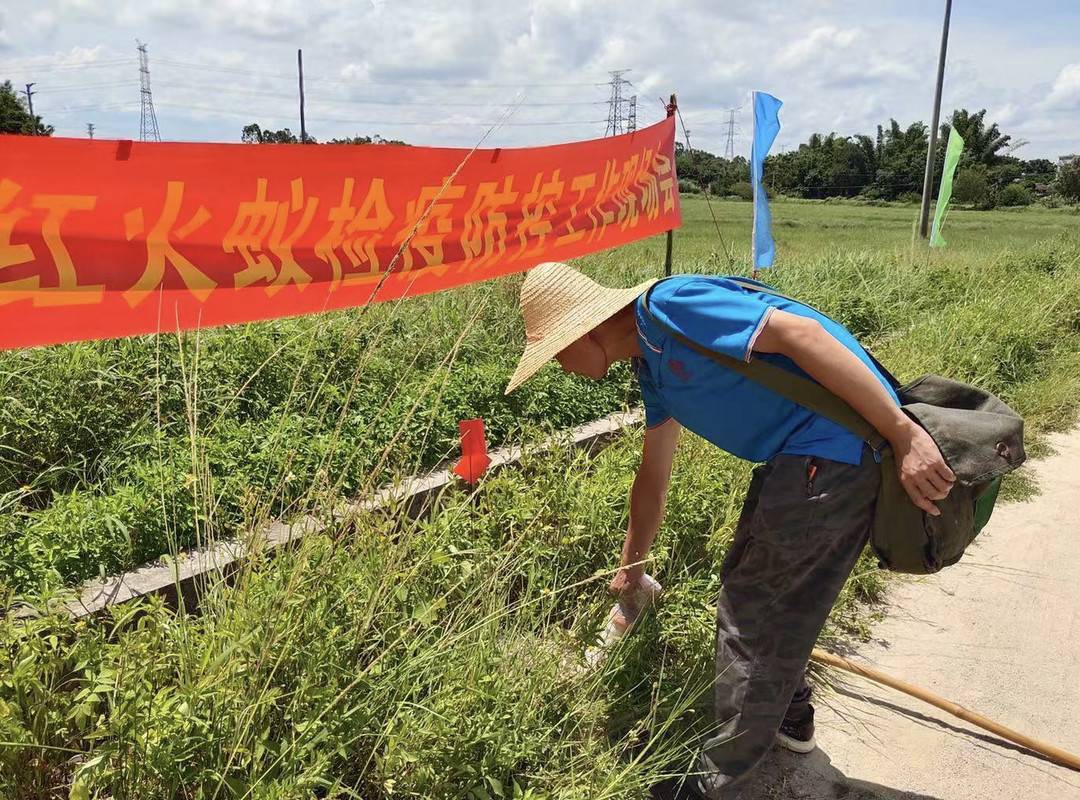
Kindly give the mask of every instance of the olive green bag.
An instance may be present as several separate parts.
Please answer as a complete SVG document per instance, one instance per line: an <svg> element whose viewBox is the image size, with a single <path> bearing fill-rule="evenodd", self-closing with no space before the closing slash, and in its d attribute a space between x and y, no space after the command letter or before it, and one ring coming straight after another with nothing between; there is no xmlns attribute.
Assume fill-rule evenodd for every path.
<svg viewBox="0 0 1080 800"><path fill-rule="evenodd" d="M895 457L887 441L849 405L817 383L759 358L747 363L711 350L670 329L650 314L669 334L692 349L853 432L871 446L882 473L870 542L884 568L903 573L929 574L957 562L991 516L1002 476L1020 466L1026 458L1023 443L1023 418L990 392L930 373L907 385L902 385L871 356L898 395L903 411L932 436L957 480L946 499L935 502L942 514L933 517L914 505L899 481ZM764 284L731 278L749 290L781 295Z"/></svg>

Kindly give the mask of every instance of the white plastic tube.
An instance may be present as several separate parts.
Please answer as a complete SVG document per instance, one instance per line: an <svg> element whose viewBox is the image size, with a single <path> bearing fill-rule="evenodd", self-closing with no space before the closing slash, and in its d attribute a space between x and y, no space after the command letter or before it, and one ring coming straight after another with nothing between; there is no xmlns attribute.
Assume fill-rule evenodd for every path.
<svg viewBox="0 0 1080 800"><path fill-rule="evenodd" d="M606 626L596 646L587 650L585 655L588 662L594 666L600 663L608 650L626 636L631 630L643 611L652 603L662 590L661 584L648 574L643 575L634 591L625 592L610 610Z"/></svg>

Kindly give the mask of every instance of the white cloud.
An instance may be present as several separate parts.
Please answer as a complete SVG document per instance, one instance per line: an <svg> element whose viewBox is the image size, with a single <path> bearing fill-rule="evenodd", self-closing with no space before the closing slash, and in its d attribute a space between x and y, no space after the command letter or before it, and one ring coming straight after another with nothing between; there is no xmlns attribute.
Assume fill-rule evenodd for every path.
<svg viewBox="0 0 1080 800"><path fill-rule="evenodd" d="M103 135L137 130L138 94L134 38L149 42L153 86L162 131L167 137L236 140L243 123L296 127L296 48L303 47L309 130L319 137L374 132L419 143L470 145L522 88L525 104L498 134L498 144L511 145L587 138L603 132L606 107L608 70L627 68L637 96L639 125L662 117L660 98L676 90L695 146L722 151L727 107L743 105L739 121L749 132L748 91L762 88L785 100L779 145L792 146L813 132L865 133L894 116L904 124L929 116L940 13L920 12L900 0L854 6L837 0L759 0L754 3L719 4L712 0L656 0L647 4L618 0L366 0L111 0L5 0L3 26L12 43L3 60L17 62L11 78L40 82L42 112L62 133L79 134L88 112L64 112L63 96L73 108L130 100L130 107L99 114ZM1025 153L1055 152L1080 126L1080 71L1073 48L1048 42L1045 30L996 22L992 29L969 28L979 11L954 20L944 113L957 106L991 109L1006 131L1033 140ZM79 58L101 62L93 69L48 73L32 69L49 63L76 64ZM85 93L47 96L49 83L86 83ZM1029 0L1028 16L1049 15L1053 0ZM1057 28L1080 22L1080 12L1065 20L1058 4L1053 20ZM737 147L749 146L745 132Z"/></svg>
<svg viewBox="0 0 1080 800"><path fill-rule="evenodd" d="M833 54L837 50L846 50L860 38L861 34L857 29L840 29L830 24L812 29L806 36L798 39L781 51L777 61L784 66L799 66L814 60L821 59L824 54Z"/></svg>
<svg viewBox="0 0 1080 800"><path fill-rule="evenodd" d="M1080 62L1064 66L1056 78L1046 101L1048 107L1064 109L1068 108L1080 111Z"/></svg>
<svg viewBox="0 0 1080 800"><path fill-rule="evenodd" d="M29 29L34 35L47 36L51 35L56 30L57 24L57 15L51 10L44 9L34 12L29 19Z"/></svg>
<svg viewBox="0 0 1080 800"><path fill-rule="evenodd" d="M9 50L13 47L10 36L4 25L4 18L2 14L0 14L0 51Z"/></svg>

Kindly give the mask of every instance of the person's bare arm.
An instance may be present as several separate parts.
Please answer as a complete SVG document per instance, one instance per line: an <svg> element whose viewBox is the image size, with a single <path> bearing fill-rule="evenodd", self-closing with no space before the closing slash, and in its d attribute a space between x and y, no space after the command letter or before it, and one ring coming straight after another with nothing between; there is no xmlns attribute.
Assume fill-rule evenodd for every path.
<svg viewBox="0 0 1080 800"><path fill-rule="evenodd" d="M777 353L787 356L822 385L845 401L876 428L891 445L896 456L901 483L915 504L936 517L940 512L932 501L946 498L956 479L930 435L904 414L868 367L853 353L831 335L816 320L774 309L753 345L754 352Z"/></svg>
<svg viewBox="0 0 1080 800"><path fill-rule="evenodd" d="M621 568L612 582L610 590L617 594L636 585L645 571L641 562L645 559L659 529L664 513L674 455L681 427L673 418L659 425L646 430L641 461L631 489L628 527L622 553Z"/></svg>

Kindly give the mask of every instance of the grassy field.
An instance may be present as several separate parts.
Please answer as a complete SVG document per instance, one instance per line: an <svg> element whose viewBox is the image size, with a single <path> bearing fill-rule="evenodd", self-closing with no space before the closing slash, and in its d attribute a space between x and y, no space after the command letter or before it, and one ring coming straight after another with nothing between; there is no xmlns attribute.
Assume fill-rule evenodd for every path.
<svg viewBox="0 0 1080 800"><path fill-rule="evenodd" d="M455 452L458 419L482 415L494 444L514 439L524 423L567 427L636 401L626 369L599 385L583 384L550 369L509 399L501 393L522 335L514 304L519 277L428 298L305 319L277 321L187 335L88 343L0 354L0 590L34 594L207 542L308 508L326 494L358 494L395 476L435 465ZM890 321L861 319L877 300L872 282L957 274L956 268L976 272L969 293L992 264L1069 263L1067 231L1080 226L1080 216L1070 210L1030 208L1015 212L955 212L949 222L950 248L930 253L913 245L914 206L871 207L847 203L781 202L774 205L780 262L769 278L820 303L865 336L893 334L912 309L902 305L879 309ZM737 202L713 202L728 249L723 248L702 197L685 198L686 225L676 236L677 271L745 272L751 206ZM614 283L656 275L662 268L663 238L657 238L582 261L593 274ZM901 300L896 294L880 296L886 306Z"/></svg>
<svg viewBox="0 0 1080 800"><path fill-rule="evenodd" d="M583 669L581 655L604 619L606 579L615 565L640 435L632 431L593 461L565 451L532 454L520 468L484 479L476 491L453 490L428 522L412 523L391 512L339 522L283 560L253 559L233 585L213 589L199 618L171 612L153 601L116 611L107 619L74 623L45 613L0 622L0 797L205 798L633 798L708 725L701 692L712 669L712 601L749 467L690 437L680 450L667 520L651 568L667 586L664 601L633 638L598 672ZM9 596L19 591L34 606L62 583L221 535L244 534L272 516L320 506L452 454L458 418L483 415L497 442L596 417L636 399L625 370L594 386L546 369L520 396L501 397L522 336L514 305L519 277L391 306L172 337L77 345L6 354L1 359L0 559ZM911 244L915 208L782 201L774 206L781 260L768 279L830 312L863 338L904 379L932 369L997 391L1025 414L1032 434L1069 425L1080 403L1080 216L1065 210L955 213L946 232L950 247L930 253ZM702 199L691 198L674 249L678 271L745 272L745 253L731 266ZM664 242L659 238L582 261L588 272L614 285L658 274ZM829 634L862 632L882 580L867 560L858 567L833 614ZM728 244L748 241L749 204L713 203Z"/></svg>

